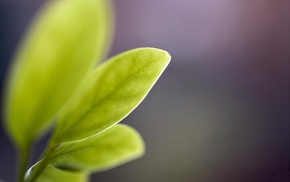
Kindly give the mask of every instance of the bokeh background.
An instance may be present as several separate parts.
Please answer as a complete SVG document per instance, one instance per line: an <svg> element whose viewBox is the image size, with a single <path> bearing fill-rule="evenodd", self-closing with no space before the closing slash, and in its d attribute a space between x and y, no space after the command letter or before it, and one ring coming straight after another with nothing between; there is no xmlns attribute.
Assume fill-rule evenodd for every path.
<svg viewBox="0 0 290 182"><path fill-rule="evenodd" d="M146 0L115 0L116 27L114 41L110 56L132 48L149 46L164 49L172 54L172 62L143 103L130 115L123 122L133 126L141 133L147 145L146 154L143 158L106 172L99 173L92 175L92 181L107 182L123 181L130 182L289 182L289 0ZM43 0L16 1L0 1L0 88L3 93L3 82L14 51L25 29L37 11L44 4ZM0 136L0 178L6 182L15 180L16 154L1 125ZM36 145L34 158L36 159L45 143L45 138Z"/></svg>

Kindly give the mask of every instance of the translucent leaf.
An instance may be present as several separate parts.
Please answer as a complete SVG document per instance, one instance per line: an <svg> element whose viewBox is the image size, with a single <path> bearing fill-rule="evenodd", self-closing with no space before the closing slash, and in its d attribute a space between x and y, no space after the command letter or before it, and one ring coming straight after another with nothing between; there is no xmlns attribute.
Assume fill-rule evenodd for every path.
<svg viewBox="0 0 290 182"><path fill-rule="evenodd" d="M82 170L93 172L106 170L114 167L137 158L143 155L144 151L144 146L143 141L139 134L132 128L128 126L119 124L99 134L84 140L76 142L63 144L51 153L48 158L49 163L59 168L75 171Z"/></svg>
<svg viewBox="0 0 290 182"><path fill-rule="evenodd" d="M49 2L40 13L30 28L15 58L15 63L12 68L8 82L8 88L6 91L5 114L7 127L11 135L17 144L22 147L33 141L35 137L45 129L56 114L63 106L75 91L87 73L93 66L98 61L102 58L108 43L110 28L110 14L109 5L107 0L55 0Z"/></svg>
<svg viewBox="0 0 290 182"><path fill-rule="evenodd" d="M134 110L147 94L160 76L170 61L170 55L165 51L153 48L139 48L124 53L112 58L95 69L84 81L72 100L68 104L60 115L53 141L55 144L82 139L98 133L114 125L125 117L133 110Z"/></svg>
<svg viewBox="0 0 290 182"><path fill-rule="evenodd" d="M80 172L70 172L58 169L51 166L47 166L43 173L37 178L36 182L86 182L88 181L88 177L86 173Z"/></svg>

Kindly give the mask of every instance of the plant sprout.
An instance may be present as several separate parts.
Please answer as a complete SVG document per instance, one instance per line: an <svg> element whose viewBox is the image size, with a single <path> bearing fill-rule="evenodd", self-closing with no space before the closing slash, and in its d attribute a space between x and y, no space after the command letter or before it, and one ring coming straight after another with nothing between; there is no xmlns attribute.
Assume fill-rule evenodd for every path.
<svg viewBox="0 0 290 182"><path fill-rule="evenodd" d="M110 0L50 0L39 13L29 28L24 39L18 49L6 83L4 110L4 116L6 129L16 147L19 154L19 163L18 178L19 182L46 182L50 181L59 182L67 181L74 182L81 182L88 181L90 173L107 170L142 156L144 152L144 143L137 131L126 125L118 123L137 107L151 89L170 61L170 55L165 51L154 48L139 48L127 51L111 58L103 63L97 65L105 56L111 41L113 19ZM30 162L29 156L34 142L52 128L54 129L39 161L29 168Z"/></svg>

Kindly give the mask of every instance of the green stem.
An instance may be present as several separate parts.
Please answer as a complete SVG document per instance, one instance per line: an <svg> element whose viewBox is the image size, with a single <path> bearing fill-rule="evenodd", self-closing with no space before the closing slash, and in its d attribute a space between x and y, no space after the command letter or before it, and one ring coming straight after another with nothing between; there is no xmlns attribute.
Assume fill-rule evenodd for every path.
<svg viewBox="0 0 290 182"><path fill-rule="evenodd" d="M41 157L41 160L33 166L31 168L30 175L26 181L27 182L35 182L39 176L45 169L47 166L49 161L48 161L50 153L55 149L54 145L50 142L47 142L51 144L49 145L47 145L46 150L45 148L44 152Z"/></svg>
<svg viewBox="0 0 290 182"><path fill-rule="evenodd" d="M25 180L28 182L32 182L36 181L36 180L39 176L44 170L46 167L46 162L47 162L44 157L44 160L42 160L37 163L33 166L31 167L30 176L29 175L28 179Z"/></svg>
<svg viewBox="0 0 290 182"><path fill-rule="evenodd" d="M39 161L30 168L30 173L25 180L25 182L35 182L37 179L45 169L47 166L49 162L49 155L50 155L52 151L56 149L58 145L55 144L54 139L55 133L54 131L52 135L49 139L45 148L46 149L44 149Z"/></svg>
<svg viewBox="0 0 290 182"><path fill-rule="evenodd" d="M27 146L20 150L18 151L20 151L19 156L19 162L18 177L18 181L20 182L24 182L24 177L29 164L30 150L30 146L32 145L27 145Z"/></svg>

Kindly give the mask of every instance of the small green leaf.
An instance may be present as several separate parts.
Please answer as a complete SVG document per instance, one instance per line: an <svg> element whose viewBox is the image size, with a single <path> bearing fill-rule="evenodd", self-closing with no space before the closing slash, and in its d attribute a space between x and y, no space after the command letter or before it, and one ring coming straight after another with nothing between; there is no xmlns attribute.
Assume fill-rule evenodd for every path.
<svg viewBox="0 0 290 182"><path fill-rule="evenodd" d="M114 125L125 117L138 106L156 82L170 61L170 55L165 51L153 48L139 48L121 54L112 58L95 69L84 81L79 89L60 115L55 132L53 141L54 145L66 142L82 139L98 133Z"/></svg>
<svg viewBox="0 0 290 182"><path fill-rule="evenodd" d="M6 94L5 111L7 127L14 141L22 148L32 142L36 136L47 128L56 114L63 106L75 91L87 73L104 55L109 39L111 25L110 16L110 8L108 0L55 0L49 2L37 17L19 49L15 59L8 82L8 88Z"/></svg>
<svg viewBox="0 0 290 182"><path fill-rule="evenodd" d="M55 168L52 166L47 166L47 167L41 175L37 178L36 182L87 182L88 180L88 176L86 173L82 172L71 172L62 170Z"/></svg>
<svg viewBox="0 0 290 182"><path fill-rule="evenodd" d="M132 128L128 126L119 124L99 134L81 141L70 143L66 143L62 145L56 149L48 156L48 160L50 164L56 167L68 170L77 171L79 170L93 172L106 170L114 167L137 158L143 155L144 151L144 144L142 139L138 133Z"/></svg>

